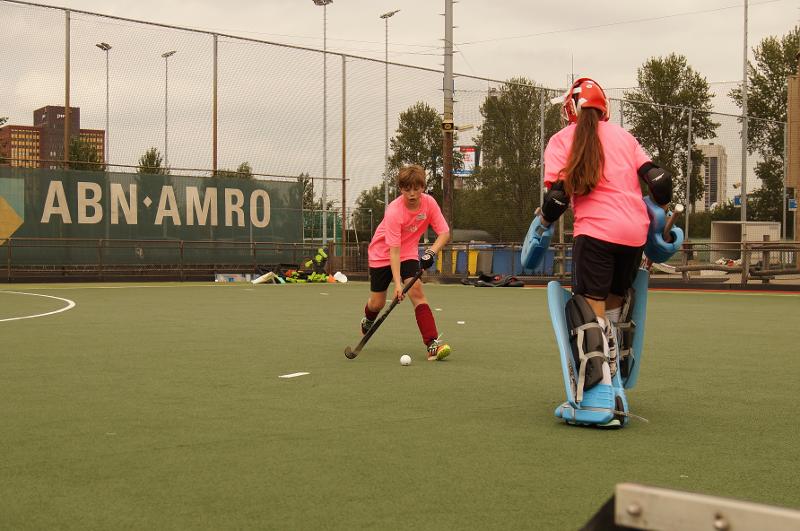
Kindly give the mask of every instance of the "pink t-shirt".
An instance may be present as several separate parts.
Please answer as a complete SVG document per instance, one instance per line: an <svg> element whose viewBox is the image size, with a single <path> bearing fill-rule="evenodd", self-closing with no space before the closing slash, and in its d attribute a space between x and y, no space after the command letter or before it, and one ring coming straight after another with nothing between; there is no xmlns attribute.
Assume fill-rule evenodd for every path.
<svg viewBox="0 0 800 531"><path fill-rule="evenodd" d="M635 138L620 126L609 122L598 122L598 133L603 149L605 161L603 175L597 186L587 195L571 197L571 203L575 214L574 236L586 235L608 242L637 247L645 244L649 223L649 219L642 196L637 169L651 160ZM545 182L548 187L560 179L559 171L566 167L577 125L571 124L555 134L550 140L545 151Z"/></svg>
<svg viewBox="0 0 800 531"><path fill-rule="evenodd" d="M400 247L400 261L411 260L417 260L419 256L418 247L420 239L430 224L437 235L449 231L448 225L435 199L424 192L420 197L420 208L413 212L407 209L402 195L391 202L386 211L384 218L377 228L368 248L369 267L384 267L390 265L390 247Z"/></svg>

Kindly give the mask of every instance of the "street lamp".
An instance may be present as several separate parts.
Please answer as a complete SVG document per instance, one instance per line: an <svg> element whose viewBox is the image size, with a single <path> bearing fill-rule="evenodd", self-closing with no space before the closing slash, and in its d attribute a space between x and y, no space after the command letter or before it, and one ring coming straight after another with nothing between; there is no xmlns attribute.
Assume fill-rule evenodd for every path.
<svg viewBox="0 0 800 531"><path fill-rule="evenodd" d="M109 162L109 51L112 47L108 44L104 42L95 44L99 49L105 52L106 58L106 123L105 128L104 151L104 161L107 165Z"/></svg>
<svg viewBox="0 0 800 531"><path fill-rule="evenodd" d="M327 241L327 5L333 3L333 0L313 0L314 4L323 7L323 176L322 199L322 240L323 246Z"/></svg>
<svg viewBox="0 0 800 531"><path fill-rule="evenodd" d="M165 168L169 168L168 157L168 58L175 54L177 50L171 50L160 55L165 59L165 131L164 154L164 162Z"/></svg>
<svg viewBox="0 0 800 531"><path fill-rule="evenodd" d="M384 19L385 25L385 157L384 186L385 190L384 199L384 212L389 203L388 164L389 131L388 120L388 20L401 10L394 10L380 15L380 19Z"/></svg>

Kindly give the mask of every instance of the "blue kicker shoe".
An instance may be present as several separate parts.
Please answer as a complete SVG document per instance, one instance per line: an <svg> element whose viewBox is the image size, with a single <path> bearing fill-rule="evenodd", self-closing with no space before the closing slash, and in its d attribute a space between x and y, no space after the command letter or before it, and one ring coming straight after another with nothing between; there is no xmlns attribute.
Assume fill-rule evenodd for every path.
<svg viewBox="0 0 800 531"><path fill-rule="evenodd" d="M556 408L554 413L556 417L560 418L571 424L604 425L614 420L615 395L615 391L612 385L600 383L583 392L583 399L578 406L578 409L574 408L569 402L565 402Z"/></svg>

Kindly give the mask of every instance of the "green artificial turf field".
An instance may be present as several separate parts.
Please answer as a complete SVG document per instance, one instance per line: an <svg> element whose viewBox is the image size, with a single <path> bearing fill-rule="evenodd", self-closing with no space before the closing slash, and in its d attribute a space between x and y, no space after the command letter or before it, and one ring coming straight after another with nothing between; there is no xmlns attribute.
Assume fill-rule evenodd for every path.
<svg viewBox="0 0 800 531"><path fill-rule="evenodd" d="M446 362L427 362L409 300L398 306L355 361L345 360L343 348L357 344L368 284L269 285L227 284L3 285L0 294L0 529L576 529L611 496L615 483L632 482L799 508L797 399L800 394L797 327L791 324L800 306L798 295L667 292L650 292L644 358L638 386L628 394L632 412L650 420L612 431L566 426L552 416L564 396L558 357L543 290L425 285L440 330L454 350ZM8 320L62 309L72 300L75 308L39 318ZM413 355L413 364L404 368L398 361L403 352ZM278 377L298 371L311 374L286 380ZM67 300L47 298L11 292L37 293Z"/></svg>

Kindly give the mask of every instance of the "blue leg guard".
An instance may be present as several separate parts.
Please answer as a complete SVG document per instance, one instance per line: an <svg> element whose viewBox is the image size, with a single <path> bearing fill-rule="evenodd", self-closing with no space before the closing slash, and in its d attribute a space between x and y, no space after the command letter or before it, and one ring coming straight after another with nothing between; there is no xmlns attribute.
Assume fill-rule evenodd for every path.
<svg viewBox="0 0 800 531"><path fill-rule="evenodd" d="M629 407L624 389L633 387L637 381L643 344L647 294L648 272L640 269L633 285L635 291L633 309L630 317L631 327L634 332L630 351L626 360L618 360L618 369L612 377L612 385L599 383L583 391L580 403L577 399L580 394L577 388L580 368L576 366L570 343L570 333L565 314L566 303L572 297L571 293L563 288L556 280L548 283L548 305L561 360L563 378L567 400L556 408L554 414L568 423L573 424L608 426L621 426L627 424ZM622 363L626 363L626 370L622 371Z"/></svg>
<svg viewBox="0 0 800 531"><path fill-rule="evenodd" d="M640 269L633 283L634 296L632 313L629 320L630 325L619 323L625 326L630 326L633 336L629 355L624 359L620 360L620 368L617 372L621 377L624 388L631 389L636 385L642 358L646 322L647 300L647 290L649 278L649 274L645 269Z"/></svg>
<svg viewBox="0 0 800 531"><path fill-rule="evenodd" d="M587 390L583 391L582 399L578 403L578 376L580 368L576 366L570 343L570 334L565 315L566 302L573 296L556 281L551 281L548 285L548 303L552 322L560 355L567 401L556 408L555 416L573 424L603 425L611 422L614 418L614 390L612 385L599 383Z"/></svg>

